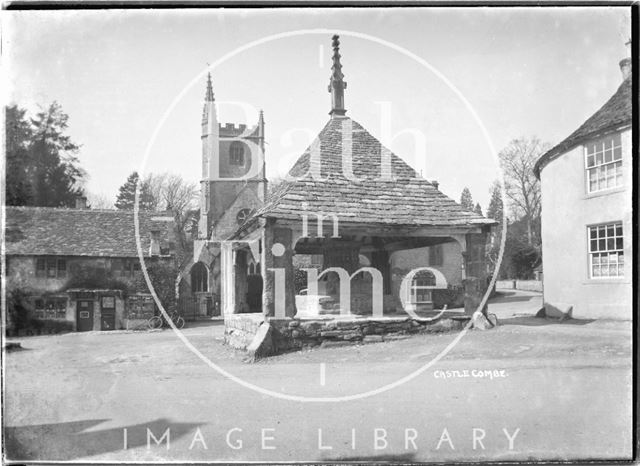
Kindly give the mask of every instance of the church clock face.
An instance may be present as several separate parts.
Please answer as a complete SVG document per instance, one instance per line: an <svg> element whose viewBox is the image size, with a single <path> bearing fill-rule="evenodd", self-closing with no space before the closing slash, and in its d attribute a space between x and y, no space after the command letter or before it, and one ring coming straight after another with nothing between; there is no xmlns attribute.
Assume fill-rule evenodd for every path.
<svg viewBox="0 0 640 466"><path fill-rule="evenodd" d="M248 218L251 214L253 210L248 208L244 208L239 211L238 212L236 218L239 225L242 225Z"/></svg>

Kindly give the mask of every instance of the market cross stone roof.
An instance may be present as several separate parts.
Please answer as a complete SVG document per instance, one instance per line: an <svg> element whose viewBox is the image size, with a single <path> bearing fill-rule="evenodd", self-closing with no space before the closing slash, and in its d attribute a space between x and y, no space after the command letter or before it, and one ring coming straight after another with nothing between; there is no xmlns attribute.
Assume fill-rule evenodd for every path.
<svg viewBox="0 0 640 466"><path fill-rule="evenodd" d="M630 77L623 81L614 95L594 114L584 122L581 126L565 139L541 156L536 163L534 167L534 173L539 177L540 171L548 162L565 153L587 140L592 138L601 136L631 124L632 120L632 81Z"/></svg>
<svg viewBox="0 0 640 466"><path fill-rule="evenodd" d="M75 256L117 257L137 257L137 253L133 211L53 208L39 207L6 207L6 222L5 239L6 255L52 255ZM166 212L141 212L139 214L141 244L144 255L148 257L151 240L151 232L156 230L162 250L173 240L173 218Z"/></svg>
<svg viewBox="0 0 640 466"><path fill-rule="evenodd" d="M357 122L347 117L334 118L330 119L317 138L296 162L285 179L255 215L268 218L300 219L303 212L330 214L336 214L341 222L405 226L475 226L496 224L494 220L466 211L457 203L438 190L432 183L422 177L402 159L389 151L382 144ZM345 176L343 165L343 148L346 152L351 146L352 158L352 173L358 180ZM380 180L383 165L389 166L393 181ZM382 165L381 154L385 150L390 163ZM313 176L314 170L320 178Z"/></svg>

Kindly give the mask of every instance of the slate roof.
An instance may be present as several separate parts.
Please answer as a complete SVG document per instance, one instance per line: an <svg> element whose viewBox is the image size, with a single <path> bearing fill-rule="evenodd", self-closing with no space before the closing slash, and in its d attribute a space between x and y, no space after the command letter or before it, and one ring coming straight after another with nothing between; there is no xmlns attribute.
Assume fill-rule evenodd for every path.
<svg viewBox="0 0 640 466"><path fill-rule="evenodd" d="M299 219L304 211L302 203L307 202L306 212L337 213L340 222L363 223L374 225L415 226L474 226L496 223L475 213L464 211L460 205L435 188L433 184L420 176L398 156L390 152L391 172L396 181L376 181L381 175L381 143L354 120L344 117L331 119L322 130L315 141L294 164L286 180L277 188L264 205L255 215L270 218ZM353 174L363 181L348 180L343 173L342 163L343 127L346 135L350 124L352 129L351 141L345 140L352 145ZM314 179L308 172L313 163L311 152L314 147L319 148L320 174L325 181Z"/></svg>
<svg viewBox="0 0 640 466"><path fill-rule="evenodd" d="M594 114L588 119L575 131L565 139L540 157L534 167L534 173L539 177L540 170L550 161L574 148L576 146L591 138L600 136L611 132L623 127L630 125L632 121L632 81L630 77L623 81L614 95Z"/></svg>
<svg viewBox="0 0 640 466"><path fill-rule="evenodd" d="M137 257L133 211L77 209L34 207L5 207L6 219L5 246L7 255L51 255L113 257ZM142 250L146 257L149 253L151 230L159 230L161 247L167 245L169 241L173 241L173 219L170 214L163 212L140 212L139 218Z"/></svg>

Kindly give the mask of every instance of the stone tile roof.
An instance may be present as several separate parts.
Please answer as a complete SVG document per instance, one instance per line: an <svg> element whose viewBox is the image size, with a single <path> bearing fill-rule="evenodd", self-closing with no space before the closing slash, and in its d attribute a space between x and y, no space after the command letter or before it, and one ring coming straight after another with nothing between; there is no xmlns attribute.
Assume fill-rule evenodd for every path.
<svg viewBox="0 0 640 466"><path fill-rule="evenodd" d="M632 121L632 80L628 77L619 87L615 94L594 114L588 119L575 131L565 139L541 156L536 163L534 167L535 174L539 177L540 170L550 161L589 139L603 135L623 127L630 125Z"/></svg>
<svg viewBox="0 0 640 466"><path fill-rule="evenodd" d="M306 212L336 213L340 222L386 225L425 226L473 226L496 223L494 221L464 210L460 205L435 188L433 184L420 176L400 158L389 151L391 172L396 181L376 181L381 175L381 149L387 150L379 141L354 120L345 117L331 119L322 130L315 141L294 164L287 178L273 193L262 208L256 212L255 216L275 218L300 219L304 210L303 203L307 203ZM351 180L344 176L342 165L342 144L352 146L352 173L363 180ZM314 179L309 172L310 167L318 168L322 180ZM314 147L319 148L319 165L310 155ZM342 133L352 136L342 141Z"/></svg>
<svg viewBox="0 0 640 466"><path fill-rule="evenodd" d="M116 257L137 257L133 211L77 209L34 207L5 207L6 219L5 243L7 255L50 255ZM169 213L161 212L140 212L139 218L142 251L146 257L149 253L151 231L159 230L161 247L167 246L169 241L173 241L173 219Z"/></svg>

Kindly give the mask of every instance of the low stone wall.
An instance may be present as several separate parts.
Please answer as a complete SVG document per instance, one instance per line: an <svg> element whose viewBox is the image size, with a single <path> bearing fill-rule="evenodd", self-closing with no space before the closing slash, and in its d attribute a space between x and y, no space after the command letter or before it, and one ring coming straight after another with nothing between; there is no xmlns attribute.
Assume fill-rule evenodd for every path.
<svg viewBox="0 0 640 466"><path fill-rule="evenodd" d="M531 291L542 292L542 281L536 280L500 280L496 282L496 289L516 289L526 291Z"/></svg>
<svg viewBox="0 0 640 466"><path fill-rule="evenodd" d="M403 338L406 335L421 333L433 333L462 330L469 319L466 315L445 315L438 319L395 317L332 316L311 318L301 318L269 319L268 324L271 328L271 341L269 342L272 354L276 354L286 351L317 346L329 347L351 344L380 342ZM237 314L227 318L225 322L225 342L235 348L246 349L251 343L264 321L261 315Z"/></svg>
<svg viewBox="0 0 640 466"><path fill-rule="evenodd" d="M516 289L520 290L542 292L543 290L542 281L532 280L516 280Z"/></svg>
<svg viewBox="0 0 640 466"><path fill-rule="evenodd" d="M225 317L225 322L224 343L238 349L246 349L252 341L257 333L260 326L264 321L264 316L260 313L255 314L236 314Z"/></svg>
<svg viewBox="0 0 640 466"><path fill-rule="evenodd" d="M496 283L496 289L515 289L516 281L517 280L497 280Z"/></svg>

